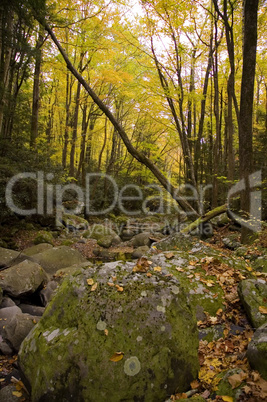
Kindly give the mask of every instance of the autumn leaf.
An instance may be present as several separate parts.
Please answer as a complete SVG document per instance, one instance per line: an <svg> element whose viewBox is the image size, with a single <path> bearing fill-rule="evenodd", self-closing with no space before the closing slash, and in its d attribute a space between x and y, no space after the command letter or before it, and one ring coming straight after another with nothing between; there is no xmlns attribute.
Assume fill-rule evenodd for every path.
<svg viewBox="0 0 267 402"><path fill-rule="evenodd" d="M197 380L195 380L191 382L190 385L192 389L197 389L200 385L199 381Z"/></svg>
<svg viewBox="0 0 267 402"><path fill-rule="evenodd" d="M13 395L19 398L22 396L22 393L18 391L13 391L12 394Z"/></svg>
<svg viewBox="0 0 267 402"><path fill-rule="evenodd" d="M91 291L95 291L97 288L98 284L96 283L91 287Z"/></svg>
<svg viewBox="0 0 267 402"><path fill-rule="evenodd" d="M170 259L174 257L174 253L170 252L168 253L166 253L165 256L167 259Z"/></svg>
<svg viewBox="0 0 267 402"><path fill-rule="evenodd" d="M89 285L93 285L94 284L94 280L92 278L88 278L90 279L87 279L87 284Z"/></svg>
<svg viewBox="0 0 267 402"><path fill-rule="evenodd" d="M233 402L233 398L229 396L221 396L222 400L226 402Z"/></svg>
<svg viewBox="0 0 267 402"><path fill-rule="evenodd" d="M156 266L155 268L154 266L154 271L157 272L161 272L162 270L162 268L158 266Z"/></svg>
<svg viewBox="0 0 267 402"><path fill-rule="evenodd" d="M184 272L184 269L180 268L181 267L176 267L176 270L179 272Z"/></svg>
<svg viewBox="0 0 267 402"><path fill-rule="evenodd" d="M228 377L228 381L232 387L232 389L234 389L238 387L243 381L243 380L247 378L247 374L243 371L237 374L233 374L233 375Z"/></svg>
<svg viewBox="0 0 267 402"><path fill-rule="evenodd" d="M150 264L151 266L151 261L148 261L146 257L140 257L137 262L132 271L132 272L136 272L145 273L148 271Z"/></svg>
<svg viewBox="0 0 267 402"><path fill-rule="evenodd" d="M259 310L261 314L267 314L267 307L263 306L259 306Z"/></svg>
<svg viewBox="0 0 267 402"><path fill-rule="evenodd" d="M150 278L152 275L151 273L147 273L146 276Z"/></svg>
<svg viewBox="0 0 267 402"><path fill-rule="evenodd" d="M104 333L107 337L108 335L108 330L106 329L105 328Z"/></svg>
<svg viewBox="0 0 267 402"><path fill-rule="evenodd" d="M109 360L115 362L117 362L123 359L124 355L124 352L117 352L113 354Z"/></svg>

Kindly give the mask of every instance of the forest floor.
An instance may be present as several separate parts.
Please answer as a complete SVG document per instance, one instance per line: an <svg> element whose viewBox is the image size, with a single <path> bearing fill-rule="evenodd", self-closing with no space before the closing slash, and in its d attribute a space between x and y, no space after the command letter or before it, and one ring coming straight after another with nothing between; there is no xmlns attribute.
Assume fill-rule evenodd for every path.
<svg viewBox="0 0 267 402"><path fill-rule="evenodd" d="M254 331L247 319L237 293L237 286L241 276L231 269L224 273L224 281L219 280L224 292L224 311L220 308L213 318L206 313L206 319L197 323L199 329L209 328L220 325L224 328L224 337L211 342L200 340L199 347L199 355L200 369L198 379L191 383L191 390L181 394L172 395L170 399L172 401L200 396L207 401L222 401L231 402L235 401L234 393L237 388L242 389L238 401L257 402L263 402L267 400L267 381L261 378L258 372L254 371L250 368L246 358L246 350ZM0 387L4 386L11 382L16 386L18 401L29 401L29 397L23 391L23 384L12 377L12 372L17 366L17 356L0 356ZM247 251L244 257L249 259L249 255L262 255L261 248L267 248L267 228L265 230L255 244L247 247ZM213 238L209 240L209 245L223 252L233 253L223 246L222 238L229 234L227 227L215 231ZM16 234L15 242L20 250L32 245L33 235L30 231L21 231ZM223 396L216 393L220 380L218 374L230 369L235 369L232 375L227 379L229 388ZM78 249L85 257L92 258L96 242L90 239L85 244L75 242L71 247ZM207 274L221 275L216 264L211 262L207 268ZM232 334L231 329L233 325L243 328L239 333ZM266 274L255 272L254 277L266 280ZM54 245L58 245L56 239Z"/></svg>

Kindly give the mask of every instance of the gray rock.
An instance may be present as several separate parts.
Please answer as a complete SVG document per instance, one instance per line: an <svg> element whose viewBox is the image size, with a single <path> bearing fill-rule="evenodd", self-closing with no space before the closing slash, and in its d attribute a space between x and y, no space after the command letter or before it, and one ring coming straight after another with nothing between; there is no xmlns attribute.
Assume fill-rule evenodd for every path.
<svg viewBox="0 0 267 402"><path fill-rule="evenodd" d="M264 324L267 320L267 316L259 311L259 307L263 306L267 307L267 302L266 304L267 296L267 283L264 281L251 279L247 279L240 282L238 286L238 293L247 315L253 327L257 328Z"/></svg>
<svg viewBox="0 0 267 402"><path fill-rule="evenodd" d="M106 235L100 238L97 242L98 245L105 248L109 248L110 247L118 244L122 242L121 241L120 237L116 234L112 234L110 235Z"/></svg>
<svg viewBox="0 0 267 402"><path fill-rule="evenodd" d="M89 224L87 220L79 216L71 214L63 214L62 221L61 221L65 227L71 231L75 231L88 230Z"/></svg>
<svg viewBox="0 0 267 402"><path fill-rule="evenodd" d="M33 316L26 314L21 313L15 315L12 319L8 321L3 329L3 337L6 342L12 346L15 351L18 351L22 342L40 318L41 317Z"/></svg>
<svg viewBox="0 0 267 402"><path fill-rule="evenodd" d="M252 266L254 270L261 272L267 273L267 260L266 256L261 256L256 259L256 260L252 262Z"/></svg>
<svg viewBox="0 0 267 402"><path fill-rule="evenodd" d="M133 230L129 229L124 229L121 234L121 237L123 241L127 241L133 238L134 237L136 233Z"/></svg>
<svg viewBox="0 0 267 402"><path fill-rule="evenodd" d="M13 307L8 307L0 309L0 332L1 336L3 334L3 330L7 323L11 321L13 317L17 315L17 314L21 314L22 312L18 306L11 306Z"/></svg>
<svg viewBox="0 0 267 402"><path fill-rule="evenodd" d="M137 259L139 258L149 251L149 247L147 246L141 246L139 247L133 251L132 256L133 259Z"/></svg>
<svg viewBox="0 0 267 402"><path fill-rule="evenodd" d="M18 400L19 400L17 396L12 393L18 390L16 388L14 385L8 385L4 387L0 390L0 402L18 402Z"/></svg>
<svg viewBox="0 0 267 402"><path fill-rule="evenodd" d="M28 256L33 256L31 255L37 254L49 249L53 248L53 246L51 244L47 243L40 243L40 244L32 246L32 247L27 248L23 250L23 253Z"/></svg>
<svg viewBox="0 0 267 402"><path fill-rule="evenodd" d="M0 268L17 264L26 259L28 259L28 256L25 255L20 252L13 250L8 249L0 247Z"/></svg>
<svg viewBox="0 0 267 402"><path fill-rule="evenodd" d="M265 380L267 380L267 322L265 324L258 328L254 334L252 339L248 346L247 352L247 356L250 366L254 369L258 371Z"/></svg>
<svg viewBox="0 0 267 402"><path fill-rule="evenodd" d="M10 298L6 296L4 297L3 297L0 308L2 308L16 306L16 303Z"/></svg>
<svg viewBox="0 0 267 402"><path fill-rule="evenodd" d="M53 245L54 238L52 233L48 231L42 230L41 232L40 230L34 240L34 244L37 245L44 243L48 243L52 245Z"/></svg>
<svg viewBox="0 0 267 402"><path fill-rule="evenodd" d="M45 306L47 305L54 295L56 290L58 286L58 283L55 281L49 281L46 286L45 288L40 291L40 297L43 304Z"/></svg>
<svg viewBox="0 0 267 402"><path fill-rule="evenodd" d="M44 307L27 304L23 304L23 303L19 305L20 310L21 308L22 313L25 313L29 314L33 316L42 316L44 312L45 308Z"/></svg>
<svg viewBox="0 0 267 402"><path fill-rule="evenodd" d="M235 250L241 246L241 243L231 238L226 237L228 238L223 238L222 241L225 246L226 247L231 250Z"/></svg>
<svg viewBox="0 0 267 402"><path fill-rule="evenodd" d="M3 342L1 339L3 339L1 335L0 335L0 350L3 355L10 355L14 354L14 351L8 343L3 340ZM1 402L1 398L0 400Z"/></svg>
<svg viewBox="0 0 267 402"><path fill-rule="evenodd" d="M131 241L133 247L148 246L149 246L149 248L152 243L150 239L151 235L149 232L145 232L138 234L133 237Z"/></svg>
<svg viewBox="0 0 267 402"><path fill-rule="evenodd" d="M33 255L32 259L42 266L43 269L50 275L55 274L57 270L68 267L75 264L79 264L87 261L78 251L66 246L59 246L45 251L41 253Z"/></svg>
<svg viewBox="0 0 267 402"><path fill-rule="evenodd" d="M196 323L183 289L175 278L167 277L162 280L161 274L155 273L150 279L145 275L132 272L135 263L112 262L103 265L99 268L89 269L69 277L64 281L39 322L24 341L19 353L19 364L24 374L31 384L33 401L41 400L58 401L67 399L117 402L121 400L134 400L163 401L175 391L180 392L189 387L192 380L197 377L199 365L197 356L198 342ZM116 284L122 286L124 291L118 291L117 287L108 285L112 280L112 275L117 277ZM99 285L95 290L86 282L89 278Z"/></svg>
<svg viewBox="0 0 267 402"><path fill-rule="evenodd" d="M14 297L17 297L22 295L34 293L41 285L47 281L47 276L43 269L38 263L27 260L24 261L7 269L1 272L0 279L0 285L3 290L10 295Z"/></svg>

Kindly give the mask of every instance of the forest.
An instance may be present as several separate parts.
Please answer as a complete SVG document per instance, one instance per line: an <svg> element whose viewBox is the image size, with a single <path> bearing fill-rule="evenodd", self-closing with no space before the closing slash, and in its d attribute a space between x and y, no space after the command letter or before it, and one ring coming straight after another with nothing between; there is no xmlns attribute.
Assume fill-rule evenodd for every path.
<svg viewBox="0 0 267 402"><path fill-rule="evenodd" d="M201 209L211 209L225 203L228 189L246 174L261 170L263 182L266 171L265 147L267 123L266 42L266 2L260 0L258 10L258 30L252 35L253 26L248 25L248 37L255 41L250 46L257 46L255 73L249 64L242 82L244 39L244 12L241 1L193 1L145 1L133 3L119 1L106 2L80 1L76 2L4 1L1 6L1 93L0 114L2 185L6 185L5 179L18 172L42 170L56 174L55 182L75 183L85 187L86 173L98 173L115 177L120 188L131 182L144 188L146 197L153 195L153 188L144 186L158 182L173 195L175 187L186 193L188 183L198 191L205 186L209 186ZM248 87L251 76L254 94L249 102L241 104L242 85ZM109 185L98 176L96 188L105 193L104 197L109 198ZM199 196L194 206L195 218L201 212ZM99 202L98 195L94 202Z"/></svg>
<svg viewBox="0 0 267 402"><path fill-rule="evenodd" d="M0 320L9 320L4 311L15 303L21 310L21 315L44 316L27 338L29 327L17 343L0 321L0 391L9 392L6 376L1 377L2 370L9 374L17 361L30 386L19 378L11 392L20 401L72 400L89 401L171 401L190 398L200 401L263 401L267 396L267 363L255 361L250 340L266 324L267 304L266 276L267 220L267 0L2 0L0 6L0 302ZM126 353L137 349L130 339L133 332L139 340L147 339L147 332L136 333L136 328L128 329L129 345L124 342L116 349L112 339L113 327L107 312L95 317L100 297L112 299L110 314L117 323L116 298L104 292L103 280L107 281L107 292L116 291L126 312L123 330L127 327L133 310L130 288L134 286L127 270L129 266L136 279L136 288L152 307L158 302L150 292L150 280L168 283L168 290L159 290L163 306L156 305L154 345L162 342L157 338L159 329L165 337L173 316L190 332L195 333L191 309L196 313L199 340L197 352L194 334L184 348L188 365L182 375L178 360L170 364L163 352L154 352L153 359L146 348L136 357ZM43 361L42 374L35 372L30 336L42 333L48 344L58 332L51 310L56 312L67 285L71 302L77 309L77 320L84 324L83 310L95 319L98 332L90 334L102 356L84 354L96 367L93 376L100 379L88 392L83 382L83 371L51 374L54 390L43 388L49 373L50 354L41 343L36 353ZM74 272L81 269L77 277L89 287L93 308L80 305L72 295L76 292L83 301L84 288L74 289L72 280L60 287L63 278ZM182 283L190 307L180 298L176 312L161 318ZM133 382L146 361L154 362L155 391L145 377ZM230 373L232 389L218 390L218 375L228 368L236 371ZM113 380L121 383L121 392L98 394L100 384ZM127 381L116 371L102 370L98 363L106 358L117 367L123 363ZM37 286L20 283L20 291L15 287L21 270L27 275L38 275ZM81 368L80 351L73 346L68 356ZM163 380L158 369L164 362L172 374ZM245 292L257 294L256 315ZM63 316L61 329L69 340L68 317ZM181 353L166 337L164 341L173 355ZM57 366L60 351L52 347L51 358ZM107 272L115 261L122 261L110 277ZM144 311L141 303L134 317L138 321ZM82 338L84 327L77 322L74 326ZM177 327L173 338L182 336ZM64 339L60 338L61 347L67 349ZM191 326L186 328L186 314ZM184 376L179 384L173 380ZM144 400L141 387L147 392Z"/></svg>

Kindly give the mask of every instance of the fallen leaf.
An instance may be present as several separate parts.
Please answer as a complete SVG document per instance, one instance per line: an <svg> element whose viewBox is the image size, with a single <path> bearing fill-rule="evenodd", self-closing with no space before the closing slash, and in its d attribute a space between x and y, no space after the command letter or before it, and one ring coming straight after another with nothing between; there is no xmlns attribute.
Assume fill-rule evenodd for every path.
<svg viewBox="0 0 267 402"><path fill-rule="evenodd" d="M97 288L98 284L96 283L91 287L91 291L95 291Z"/></svg>
<svg viewBox="0 0 267 402"><path fill-rule="evenodd" d="M151 277L153 275L150 273L145 274L148 276L146 277Z"/></svg>
<svg viewBox="0 0 267 402"><path fill-rule="evenodd" d="M13 391L12 394L17 397L20 398L22 395L22 393L18 391Z"/></svg>
<svg viewBox="0 0 267 402"><path fill-rule="evenodd" d="M221 396L222 400L226 402L233 402L233 398L229 396Z"/></svg>
<svg viewBox="0 0 267 402"><path fill-rule="evenodd" d="M124 355L124 352L117 352L113 354L109 360L115 362L117 362L123 359Z"/></svg>
<svg viewBox="0 0 267 402"><path fill-rule="evenodd" d="M191 382L190 385L192 389L197 389L200 385L199 381L197 380L195 380Z"/></svg>
<svg viewBox="0 0 267 402"><path fill-rule="evenodd" d="M176 267L176 270L179 272L184 272L184 269L180 268L181 267Z"/></svg>
<svg viewBox="0 0 267 402"><path fill-rule="evenodd" d="M218 322L218 318L216 317L212 317L212 315L209 319L210 323L212 324L216 324Z"/></svg>
<svg viewBox="0 0 267 402"><path fill-rule="evenodd" d="M107 337L108 335L108 330L106 329L105 328L104 333Z"/></svg>
<svg viewBox="0 0 267 402"><path fill-rule="evenodd" d="M154 266L154 271L157 272L161 272L162 270L162 268L158 266L156 266L155 268Z"/></svg>
<svg viewBox="0 0 267 402"><path fill-rule="evenodd" d="M207 399L210 395L210 391L209 390L205 390L201 395L201 397L204 397L202 398Z"/></svg>
<svg viewBox="0 0 267 402"><path fill-rule="evenodd" d="M170 259L174 257L174 253L170 252L168 253L166 253L165 256L167 259Z"/></svg>
<svg viewBox="0 0 267 402"><path fill-rule="evenodd" d="M117 289L118 292L123 292L124 288L122 287L123 286L115 285Z"/></svg>
<svg viewBox="0 0 267 402"><path fill-rule="evenodd" d="M228 377L228 381L232 387L232 389L234 389L238 387L243 381L243 380L247 378L247 374L243 371L237 374L233 374L233 375Z"/></svg>
<svg viewBox="0 0 267 402"><path fill-rule="evenodd" d="M187 399L187 394L185 393L177 393L179 394L175 394L175 400L183 399Z"/></svg>
<svg viewBox="0 0 267 402"><path fill-rule="evenodd" d="M92 278L88 278L90 279L87 279L87 284L89 285L93 285L94 284L94 280Z"/></svg>
<svg viewBox="0 0 267 402"><path fill-rule="evenodd" d="M263 306L259 306L259 309L260 313L265 314L267 314L267 307Z"/></svg>
<svg viewBox="0 0 267 402"><path fill-rule="evenodd" d="M251 392L251 388L247 385L243 388L241 389L247 394L249 394Z"/></svg>

